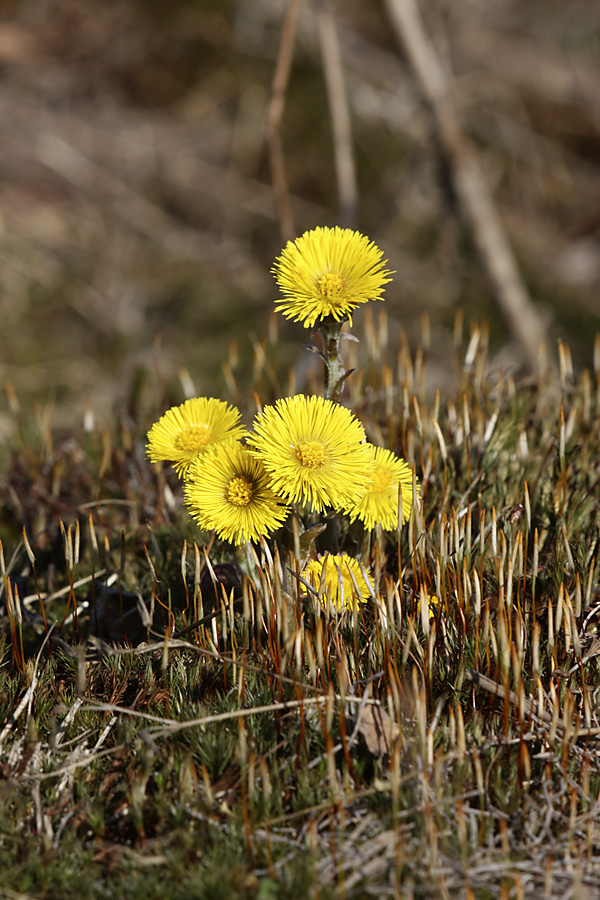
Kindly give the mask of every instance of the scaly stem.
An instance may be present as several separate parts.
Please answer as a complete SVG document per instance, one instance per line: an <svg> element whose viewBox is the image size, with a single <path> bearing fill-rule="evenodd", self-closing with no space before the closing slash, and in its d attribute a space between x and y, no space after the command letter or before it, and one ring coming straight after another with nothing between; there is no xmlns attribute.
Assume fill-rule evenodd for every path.
<svg viewBox="0 0 600 900"><path fill-rule="evenodd" d="M325 397L336 403L340 402L346 374L340 350L340 332L342 323L330 317L322 323L320 330L323 336L324 346L323 356L325 364Z"/></svg>

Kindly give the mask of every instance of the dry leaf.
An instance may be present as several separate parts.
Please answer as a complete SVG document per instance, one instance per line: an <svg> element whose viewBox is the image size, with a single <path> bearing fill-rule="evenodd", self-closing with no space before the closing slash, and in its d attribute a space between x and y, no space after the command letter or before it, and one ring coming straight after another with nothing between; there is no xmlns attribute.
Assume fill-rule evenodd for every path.
<svg viewBox="0 0 600 900"><path fill-rule="evenodd" d="M377 757L389 755L391 746L400 738L400 729L381 706L375 705L365 705L359 712L358 721L355 727L364 738L367 748L371 754Z"/></svg>

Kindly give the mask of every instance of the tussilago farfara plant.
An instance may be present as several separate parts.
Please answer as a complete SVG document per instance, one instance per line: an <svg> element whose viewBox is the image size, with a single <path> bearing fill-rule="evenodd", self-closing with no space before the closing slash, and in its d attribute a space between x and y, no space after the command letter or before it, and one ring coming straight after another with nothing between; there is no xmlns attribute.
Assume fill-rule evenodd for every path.
<svg viewBox="0 0 600 900"><path fill-rule="evenodd" d="M271 270L283 295L274 305L283 315L321 333L322 349L314 348L325 364L324 397L299 395L280 399L257 414L250 432L242 428L239 410L215 398L195 398L167 411L149 431L147 452L152 462L170 461L184 481L184 501L202 530L215 531L218 537L235 545L262 540L280 529L293 510L310 514L332 512L362 522L364 530L395 530L409 517L413 499L413 477L411 467L390 450L369 444L362 423L340 401L346 373L340 351L341 327L363 303L382 298L384 287L391 279L380 249L366 237L349 229L318 227L287 244ZM368 599L374 590L368 573L348 555L333 555L308 561L304 578L337 610Z"/></svg>

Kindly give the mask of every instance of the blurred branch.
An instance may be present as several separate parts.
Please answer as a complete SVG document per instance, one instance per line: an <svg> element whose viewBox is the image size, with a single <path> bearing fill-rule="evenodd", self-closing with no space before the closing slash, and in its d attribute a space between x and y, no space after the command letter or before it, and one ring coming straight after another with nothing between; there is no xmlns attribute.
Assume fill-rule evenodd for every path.
<svg viewBox="0 0 600 900"><path fill-rule="evenodd" d="M282 237L284 241L292 239L295 234L294 224L287 183L280 131L293 56L297 19L301 0L288 0L282 30L278 56L267 115L266 133L269 153L269 157L276 204Z"/></svg>
<svg viewBox="0 0 600 900"><path fill-rule="evenodd" d="M540 347L545 339L545 330L530 300L500 218L474 152L462 132L450 93L450 85L424 29L414 0L384 0L391 23L403 47L434 118L451 173L455 190L462 210L489 276L495 288L497 301L514 337L521 345L530 369L537 369Z"/></svg>
<svg viewBox="0 0 600 900"><path fill-rule="evenodd" d="M318 0L317 17L322 59L332 123L335 167L339 200L339 210L340 224L345 227L353 227L356 217L358 194L352 144L351 121L339 39L336 28L331 0Z"/></svg>

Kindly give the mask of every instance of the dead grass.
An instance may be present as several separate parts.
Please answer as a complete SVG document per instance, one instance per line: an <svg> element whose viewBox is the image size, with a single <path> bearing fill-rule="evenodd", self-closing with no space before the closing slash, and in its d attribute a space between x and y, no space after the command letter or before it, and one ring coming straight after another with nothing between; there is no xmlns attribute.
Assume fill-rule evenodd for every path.
<svg viewBox="0 0 600 900"><path fill-rule="evenodd" d="M2 482L5 647L0 673L2 778L2 889L11 895L59 897L67 890L87 896L263 896L536 897L593 896L600 883L596 692L599 686L597 619L600 602L595 574L598 540L598 373L572 373L564 346L560 371L516 383L505 371L488 376L485 331L473 325L468 342L456 328L454 388L428 388L427 347L390 357L385 318L366 312L366 336L358 347L350 397L369 432L415 460L424 500L398 538L368 540L331 519L318 547L349 548L377 573L377 600L341 621L324 613L297 577L310 535L296 558L291 534L251 552L235 552L198 533L182 511L176 481L143 461L144 416L133 408L117 434L74 433L58 444L43 414L36 425L22 419L12 467ZM27 545L16 540L21 523L26 525Z"/></svg>

